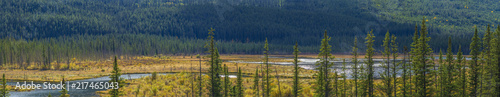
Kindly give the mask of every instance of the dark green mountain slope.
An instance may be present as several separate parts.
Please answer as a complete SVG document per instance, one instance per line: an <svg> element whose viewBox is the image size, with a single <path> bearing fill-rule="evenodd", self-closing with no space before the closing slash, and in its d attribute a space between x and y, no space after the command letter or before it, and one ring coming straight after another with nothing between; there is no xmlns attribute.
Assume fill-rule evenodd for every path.
<svg viewBox="0 0 500 97"><path fill-rule="evenodd" d="M283 52L286 47L296 41L305 46L315 46L319 44L321 34L325 29L331 34L335 52L344 52L350 45L354 37L363 37L369 30L374 29L377 37L388 31L395 33L401 40L401 45L408 45L416 22L426 15L429 20L431 36L435 39L445 39L449 34L440 34L451 29L443 27L434 20L428 12L419 10L424 9L430 9L434 13L445 13L439 10L434 12L429 6L417 5L433 3L425 0L408 2L410 1L400 0L395 4L388 1L322 0L244 0L238 1L224 0L98 0L2 0L0 4L0 20L5 21L0 23L0 37L6 38L11 37L15 39L38 39L87 34L91 35L120 34L125 34L129 33L159 35L193 39L204 39L209 28L217 29L215 38L222 41L244 43L261 43L267 36L271 44L282 45L284 49L276 49L276 52ZM455 28L461 27L460 33L467 32L466 27L476 23L480 25L491 22L484 21L476 22L465 21L471 24L461 24ZM455 36L454 40L462 40L462 42L456 42L466 46L469 39L466 34L462 36ZM446 43L434 42L431 47L439 48ZM401 9L402 4L412 7L407 9ZM451 23L442 25L460 24L458 23ZM474 21L481 19L476 19L478 15L475 15ZM318 52L313 50L303 52ZM242 52L240 49L233 52ZM490 6L483 9L491 9ZM459 1L448 1L453 3ZM462 16L457 16L461 20ZM444 15L452 17L453 15ZM474 10L464 11L469 12Z"/></svg>
<svg viewBox="0 0 500 97"><path fill-rule="evenodd" d="M439 30L434 31L447 35L468 34L468 35L473 33L474 26L477 25L480 31L480 32L484 33L486 29L487 24L495 25L500 24L500 1L496 0L374 0L371 5L377 12L381 16L387 16L384 18L393 21L397 21L400 23L417 23L421 21L422 17L427 17L428 23Z"/></svg>

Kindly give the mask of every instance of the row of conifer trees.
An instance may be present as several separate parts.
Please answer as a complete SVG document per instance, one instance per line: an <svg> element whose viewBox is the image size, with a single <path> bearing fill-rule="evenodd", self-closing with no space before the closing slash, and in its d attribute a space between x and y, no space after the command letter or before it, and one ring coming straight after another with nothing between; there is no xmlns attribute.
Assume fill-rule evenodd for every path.
<svg viewBox="0 0 500 97"><path fill-rule="evenodd" d="M349 96L359 96L366 97L381 96L394 97L398 96L409 97L419 97L436 96L445 97L486 96L491 97L500 96L500 74L499 70L500 62L500 52L498 49L500 45L500 27L498 27L494 33L490 31L489 25L482 39L478 36L477 26L470 44L470 56L465 57L461 51L461 46L456 50L452 47L451 36L448 41L448 48L444 57L441 49L437 60L434 52L428 44L432 40L428 35L424 17L420 27L415 26L415 32L413 38L413 42L409 46L404 46L402 58L398 52L398 41L396 37L388 32L384 38L381 52L384 60L383 65L384 71L380 72L380 76L374 76L374 56L377 50L373 48L375 35L371 32L367 33L365 44L367 48L365 54L365 59L363 63L357 58L361 55L358 52L357 39L355 39L352 49L353 58L351 60L354 64L352 67L352 75L353 79L347 81L345 73L337 74L337 72L332 73L332 66L337 65L330 61L336 58L330 53L332 46L328 43L331 39L325 30L324 37L321 42L320 51L318 55L319 60L316 64L317 73L314 75L315 81L313 85L314 89L314 96L318 97ZM208 41L205 46L208 50L209 55L205 57L209 59L208 63L211 67L209 72L210 76L209 93L211 97L227 96L226 90L221 91L221 79L219 76L221 72L227 73L226 69L222 69L218 52L214 42L214 31L212 28L209 33ZM269 49L267 41L264 46L264 54L263 63L255 72L253 89L258 96L269 97L270 93L269 58ZM294 47L294 73L292 89L292 95L295 97L301 96L300 77L300 70L298 66L299 49L297 42ZM240 93L238 97L242 96L243 87L239 86ZM375 78L380 78L381 82L375 82ZM345 70L345 58L342 70ZM338 78L342 78L345 80L339 82ZM402 59L402 61L395 61L398 59ZM228 87L224 85L224 90ZM458 51L456 54L452 51Z"/></svg>

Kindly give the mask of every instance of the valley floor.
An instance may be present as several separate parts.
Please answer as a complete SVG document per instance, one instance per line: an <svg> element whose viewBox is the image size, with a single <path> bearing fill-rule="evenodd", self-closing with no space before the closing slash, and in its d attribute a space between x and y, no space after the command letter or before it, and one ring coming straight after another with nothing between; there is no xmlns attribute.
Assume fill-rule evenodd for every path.
<svg viewBox="0 0 500 97"><path fill-rule="evenodd" d="M152 81L150 76L144 77L138 79L126 80L127 85L121 89L127 95L152 96L163 96L167 95L188 96L193 93L190 86L197 85L198 81L194 79L199 77L200 68L201 66L201 73L205 74L209 68L205 63L203 57L201 60L195 56L142 56L140 57L120 57L118 60L118 64L122 74L143 73L151 73L155 72L162 73L174 73L176 74L159 75L158 79ZM66 80L77 80L95 78L110 75L112 70L112 63L111 58L103 61L75 61L71 63L75 66L80 66L75 70L34 70L6 69L0 70L0 72L5 74L7 80L30 81L53 81L57 82L61 80L63 75ZM255 63L233 63L234 61L261 62L263 57L262 55L222 55L221 58L224 61L222 65L228 66L230 75L235 75L237 71L237 67L241 67L243 74L243 84L245 88L243 91L250 96L255 95L255 91L253 89L253 77L257 68L262 69L261 64ZM270 68L271 69L270 74L272 77L273 95L278 95L277 83L277 78L280 78L282 96L289 94L292 84L293 70L293 66L287 65L271 65ZM302 95L307 96L312 96L313 94L314 81L313 76L317 71L303 69L301 68L299 77L301 77L301 83L303 88ZM292 62L292 60L288 59L294 57L291 55L274 55L270 57L270 62ZM352 58L352 55L333 55L337 58ZM318 55L300 55L301 58L316 58ZM102 96L106 96L108 91L99 91L98 94ZM207 95L208 89L203 89L202 95ZM203 75L203 81L208 81L208 76ZM231 82L235 82L236 78L230 78ZM52 66L58 66L57 63L53 63ZM382 58L382 56L377 56L374 58ZM380 82L380 80L376 80L376 84ZM362 58L365 56L361 56L358 58ZM136 92L138 88L140 92Z"/></svg>

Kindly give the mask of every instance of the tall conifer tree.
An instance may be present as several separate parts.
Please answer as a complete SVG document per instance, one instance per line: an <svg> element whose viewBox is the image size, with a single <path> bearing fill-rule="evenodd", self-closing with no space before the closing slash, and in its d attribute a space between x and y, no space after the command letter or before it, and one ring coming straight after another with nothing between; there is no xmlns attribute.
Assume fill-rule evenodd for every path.
<svg viewBox="0 0 500 97"><path fill-rule="evenodd" d="M260 97L258 96L259 94L259 69L257 66L254 78L254 82L253 80L254 84L253 87L254 91L254 95L257 97Z"/></svg>
<svg viewBox="0 0 500 97"><path fill-rule="evenodd" d="M214 32L212 31L216 31L212 28L209 30L209 35L207 38L208 41L207 42L205 46L208 50L208 51L206 52L211 54L206 57L210 58L208 62L207 62L210 67L209 66L209 70L210 82L208 87L209 89L209 93L210 97L219 97L223 95L221 95L220 76L219 77L220 69L220 62L217 48L215 47Z"/></svg>
<svg viewBox="0 0 500 97"><path fill-rule="evenodd" d="M494 79L494 87L493 96L497 96L496 97L500 96L500 24L495 31L493 37L491 41L492 47L491 46L492 51L491 53L492 59L492 63L494 67L493 67L495 71L493 71L495 76L493 79Z"/></svg>
<svg viewBox="0 0 500 97"><path fill-rule="evenodd" d="M354 78L354 88L355 88L354 92L354 96L357 97L358 95L358 81L359 73L358 62L359 62L357 58L358 56L358 50L357 41L357 37L355 37L354 42L354 44L352 48L352 53L351 53L353 56L352 61L354 65L354 66L351 67L354 69L354 70L352 74L352 75Z"/></svg>
<svg viewBox="0 0 500 97"><path fill-rule="evenodd" d="M321 46L320 52L318 55L321 59L316 64L320 67L318 68L317 68L319 72L315 75L317 76L316 80L316 84L317 86L315 92L315 97L326 97L333 96L329 94L331 90L330 87L330 78L328 73L330 72L329 69L330 66L334 64L330 64L329 59L333 59L331 53L331 46L328 42L332 39L327 35L327 31L325 29L324 37L321 42Z"/></svg>
<svg viewBox="0 0 500 97"><path fill-rule="evenodd" d="M454 63L453 64L454 59L452 50L452 46L451 37L449 37L448 40L448 47L446 57L446 70L447 74L446 77L446 81L445 90L444 88L445 93L444 95L445 97L449 97L453 96L452 94L456 92L456 88L454 83L456 83L455 76L457 76L456 67Z"/></svg>
<svg viewBox="0 0 500 97"><path fill-rule="evenodd" d="M124 81L120 78L121 74L120 72L122 71L118 68L117 59L117 58L115 55L114 60L113 67L113 71L110 73L113 74L109 77L111 78L110 82L113 83L119 83L117 84L119 85L114 87L119 87L117 88L113 88L109 93L112 97L117 97L121 95L121 91L119 89L117 89L123 87Z"/></svg>
<svg viewBox="0 0 500 97"><path fill-rule="evenodd" d="M494 81L493 76L495 71L496 71L492 63L493 63L492 61L493 55L490 53L494 53L492 51L492 45L493 45L491 41L493 37L492 36L493 32L492 34L490 30L490 26L488 23L486 32L483 38L483 51L482 53L483 65L481 65L482 70L480 71L485 72L480 75L482 75L481 80L481 91L486 90L486 91L480 93L489 94L486 96L494 96L491 94L494 94L493 91L492 85ZM484 82L485 83L486 83L485 87L482 87Z"/></svg>
<svg viewBox="0 0 500 97"><path fill-rule="evenodd" d="M236 70L238 70L237 74L236 89L237 96L235 97L243 97L243 90L244 88L242 84L243 84L242 76L242 72L240 67L236 67L239 68Z"/></svg>
<svg viewBox="0 0 500 97"><path fill-rule="evenodd" d="M373 38L375 38L374 34L372 29L367 35L365 43L367 48L366 51L365 59L366 59L365 63L367 66L367 80L366 84L368 93L367 92L367 96L372 97L374 96L374 77L373 65L374 65L373 57L375 49L373 48L374 42Z"/></svg>
<svg viewBox="0 0 500 97"><path fill-rule="evenodd" d="M266 86L265 82L266 78L265 80L265 72L264 68L262 64L260 64L260 71L262 78L261 83L262 97L265 97L265 84Z"/></svg>
<svg viewBox="0 0 500 97"><path fill-rule="evenodd" d="M474 35L472 39L472 41L470 45L470 50L471 60L469 64L470 68L470 73L469 78L471 81L469 82L470 88L469 92L470 91L469 95L473 97L476 97L478 94L478 88L479 82L480 82L478 78L480 74L479 69L479 58L480 50L479 52L480 46L480 41L478 36L477 27L475 29Z"/></svg>
<svg viewBox="0 0 500 97"><path fill-rule="evenodd" d="M393 63L391 64L393 64L392 68L393 72L392 73L393 83L392 87L393 85L393 91L394 97L397 97L397 74L399 63L396 62L396 58L398 57L398 43L396 41L397 37L393 34L391 37L391 48L393 60L392 59Z"/></svg>
<svg viewBox="0 0 500 97"><path fill-rule="evenodd" d="M340 84L338 84L338 78L339 74L338 76L336 69L334 68L333 72L334 70L333 78L334 78L333 82L334 80L333 88L334 86L333 91L334 89L333 93L335 94L332 94L332 96L337 97L339 97L340 92L338 87L339 87Z"/></svg>
<svg viewBox="0 0 500 97"><path fill-rule="evenodd" d="M7 85L5 75L4 73L2 76L2 88L0 92L0 96L4 97L8 97L9 95L8 88L7 90Z"/></svg>
<svg viewBox="0 0 500 97"><path fill-rule="evenodd" d="M266 65L265 74L266 72L265 76L264 81L265 79L265 84L266 88L262 90L265 92L265 96L268 97L269 97L270 90L270 86L269 71L269 67L268 60L269 62L268 57L269 55L268 54L269 52L268 41L266 37L264 48L265 49L264 54L264 64Z"/></svg>
<svg viewBox="0 0 500 97"><path fill-rule="evenodd" d="M466 61L464 57L465 56L462 56L461 46L460 45L458 50L457 57L457 65L458 63L460 67L459 71L460 69L459 79L460 77L459 81L460 81L459 87L459 91L460 97L467 97L467 93L466 92L467 88L466 87L467 83L465 82L467 82L466 71Z"/></svg>
<svg viewBox="0 0 500 97"><path fill-rule="evenodd" d="M229 76L228 71L228 66L227 68L226 64L224 64L223 73L224 71L224 83L223 81L224 85L223 89L224 87L223 93L224 97L229 97L230 83L229 79L231 79L227 76Z"/></svg>
<svg viewBox="0 0 500 97"><path fill-rule="evenodd" d="M358 64L360 65L359 72L359 80L360 82L359 87L360 91L359 89L360 95L361 97L365 97L368 96L368 83L369 85L368 81L369 83L368 78L368 71L366 67L368 67L364 64Z"/></svg>
<svg viewBox="0 0 500 97"><path fill-rule="evenodd" d="M298 56L300 52L298 49L298 44L297 41L294 47L294 53L293 51L294 57L294 71L293 84L292 88L293 88L292 92L292 96L294 97L298 97L299 95L300 89L301 91L300 85L299 78L298 74L299 76L298 58Z"/></svg>
<svg viewBox="0 0 500 97"><path fill-rule="evenodd" d="M447 77L445 76L447 76L445 68L446 67L444 63L443 65L443 55L442 50L440 50L439 55L438 62L439 66L438 71L439 77L438 81L440 82L437 83L439 87L440 88L436 90L440 91L438 93L439 96L446 97L444 96L445 94L446 89L445 87L448 82L445 81L447 81L446 79Z"/></svg>
<svg viewBox="0 0 500 97"><path fill-rule="evenodd" d="M342 92L341 90L342 94L341 97L346 97L348 96L347 92L349 88L348 87L347 79L345 78L347 78L346 73L346 68L347 70L346 65L346 61L347 60L343 59L342 67L342 71L341 75L342 79Z"/></svg>
<svg viewBox="0 0 500 97"><path fill-rule="evenodd" d="M383 83L382 90L386 95L384 96L392 97L392 91L391 80L390 65L390 58L391 54L390 47L390 40L391 42L390 35L390 34L391 33L387 32L383 41L383 43L382 47L384 47L382 54L384 58L384 62L385 61L383 74L381 74L382 80L383 78Z"/></svg>
<svg viewBox="0 0 500 97"><path fill-rule="evenodd" d="M62 76L62 86L65 87L61 89L63 90L59 91L61 93L60 97L69 97L69 95L67 95L68 91L67 92L66 85L65 86L66 82L64 78L64 76Z"/></svg>
<svg viewBox="0 0 500 97"><path fill-rule="evenodd" d="M409 72L409 82L412 83L416 83L415 79L412 80L413 77L411 76L415 74L415 72L411 72L415 70L413 69L416 68L416 64L410 62L413 62L413 58L416 58L418 45L417 45L419 41L418 40L419 38L418 27L419 26L415 25L415 30L412 40L413 40L410 46L411 46L411 51L410 49L409 55L410 57L409 58L410 64L409 69L410 67ZM409 92L410 95L414 95L413 92L415 89L415 84L408 84L410 85L409 88L410 89Z"/></svg>
<svg viewBox="0 0 500 97"><path fill-rule="evenodd" d="M409 73L407 61L406 63L406 59L408 54L408 50L407 46L402 47L404 48L403 54L404 53L402 64L403 65L402 70L403 68L402 80L402 84L403 82L402 87L403 85L402 89L402 93L403 97L407 97L407 91L410 90L409 84L407 84L407 77Z"/></svg>
<svg viewBox="0 0 500 97"><path fill-rule="evenodd" d="M432 91L430 86L433 86L431 82L432 80L431 81L432 76L428 74L431 74L431 70L430 68L435 66L432 66L432 60L429 60L429 56L432 54L432 50L428 44L429 43L426 43L430 41L430 37L427 36L428 32L425 23L425 18L423 18L421 27L420 34L418 41L416 45L416 48L412 49L413 53L416 54L413 58L412 62L414 66L415 67L413 71L415 72L415 81L416 93L418 93L413 96L417 96L422 97L431 96Z"/></svg>

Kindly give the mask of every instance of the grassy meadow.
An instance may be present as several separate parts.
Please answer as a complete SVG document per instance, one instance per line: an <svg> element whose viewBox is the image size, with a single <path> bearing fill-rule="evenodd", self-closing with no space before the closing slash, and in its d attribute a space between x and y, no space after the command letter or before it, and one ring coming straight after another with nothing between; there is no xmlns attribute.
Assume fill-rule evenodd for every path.
<svg viewBox="0 0 500 97"><path fill-rule="evenodd" d="M203 73L202 91L202 95L208 96L208 88L207 90L209 76L205 74L209 68L204 59L197 58L195 55L191 56L167 56L161 55L159 56L119 57L118 64L122 74L145 73L151 73L155 72L162 73L175 73L173 74L159 75L154 81L150 76L129 80L125 80L126 85L119 89L124 92L123 96L142 96L169 97L186 96L190 97L193 92L191 89L195 90L194 94L198 96L198 81L200 69L200 61L201 63L201 73ZM71 69L67 70L59 70L53 66L64 67L63 63L57 64L57 62L52 63L53 70L45 70L9 69L2 69L0 72L5 73L7 80L28 81L60 81L63 75L68 80L78 80L106 76L111 74L113 62L111 58L106 60L96 61L73 61L70 63ZM228 61L237 61L258 62L262 62L262 55L222 55L220 59L224 60L223 65L227 65L230 75L236 75L237 67L242 67L244 93L245 97L253 97L256 95L253 89L253 81L256 69L261 68L261 64L247 63L234 63ZM280 84L281 96L291 95L293 71L293 66L277 65L270 65L271 85L271 96L275 96L279 95L277 78L279 77ZM315 85L313 75L318 71L302 69L301 67L299 77L301 77L300 82L302 88L301 95L308 96L313 96ZM269 62L292 62L293 60L282 58L285 57L294 57L291 55L276 55L270 57ZM96 93L101 96L110 96L107 92L111 90L99 91ZM346 92L353 92L352 80L347 80L347 87L352 88ZM337 58L352 58L352 55L333 55ZM317 55L299 55L303 58L317 58ZM236 84L236 78L229 78L233 85ZM381 80L375 80L375 85L381 85ZM30 91L28 90L12 90L15 91ZM344 82L339 78L338 83ZM382 56L375 56L375 58L382 58ZM343 84L339 84L341 88ZM358 58L363 58L363 55Z"/></svg>

